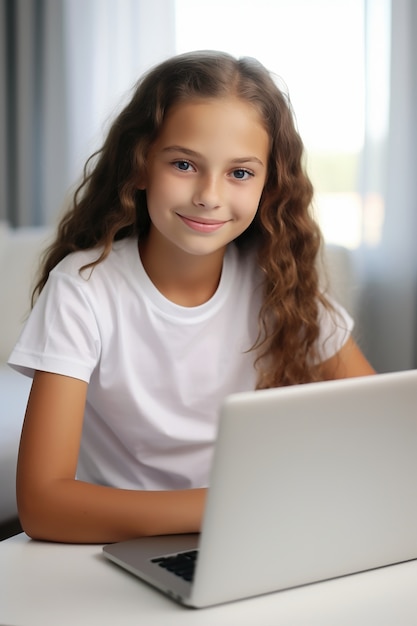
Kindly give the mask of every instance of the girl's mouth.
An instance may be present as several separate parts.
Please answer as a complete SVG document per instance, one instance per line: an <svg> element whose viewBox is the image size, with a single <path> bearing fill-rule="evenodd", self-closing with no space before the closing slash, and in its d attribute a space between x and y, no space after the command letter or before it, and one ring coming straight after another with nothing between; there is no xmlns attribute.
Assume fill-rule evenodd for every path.
<svg viewBox="0 0 417 626"><path fill-rule="evenodd" d="M204 233L211 233L216 231L220 229L227 221L221 221L211 220L203 218L191 218L177 213L178 217L182 220L184 224L193 230Z"/></svg>

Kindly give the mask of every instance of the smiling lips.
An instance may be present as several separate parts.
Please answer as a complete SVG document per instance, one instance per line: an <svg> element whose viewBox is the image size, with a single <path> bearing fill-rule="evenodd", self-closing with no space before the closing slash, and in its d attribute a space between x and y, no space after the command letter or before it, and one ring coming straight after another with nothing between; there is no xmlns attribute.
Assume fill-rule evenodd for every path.
<svg viewBox="0 0 417 626"><path fill-rule="evenodd" d="M203 218L192 218L177 214L180 219L190 228L196 231L204 233L209 233L214 232L220 229L227 221L221 221L211 220Z"/></svg>

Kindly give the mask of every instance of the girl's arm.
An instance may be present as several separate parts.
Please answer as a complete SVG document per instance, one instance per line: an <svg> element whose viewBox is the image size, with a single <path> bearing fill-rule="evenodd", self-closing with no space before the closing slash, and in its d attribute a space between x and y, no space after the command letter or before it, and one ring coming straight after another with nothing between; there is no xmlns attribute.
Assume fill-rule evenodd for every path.
<svg viewBox="0 0 417 626"><path fill-rule="evenodd" d="M198 532L200 528L205 501L206 489L175 491L138 491L99 486L75 480L88 383L73 378L45 372L36 372L32 387L21 437L17 473L17 497L20 520L24 531L34 539L80 543L107 543L145 535Z"/></svg>
<svg viewBox="0 0 417 626"><path fill-rule="evenodd" d="M329 380L362 376L375 374L375 371L352 338L349 338L348 340L337 354L321 365L325 378Z"/></svg>

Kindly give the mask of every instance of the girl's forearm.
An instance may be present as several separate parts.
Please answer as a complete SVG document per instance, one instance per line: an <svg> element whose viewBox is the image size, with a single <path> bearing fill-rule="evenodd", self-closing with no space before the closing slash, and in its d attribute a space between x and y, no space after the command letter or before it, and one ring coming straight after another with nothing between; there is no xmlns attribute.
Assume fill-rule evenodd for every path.
<svg viewBox="0 0 417 626"><path fill-rule="evenodd" d="M70 543L109 543L147 535L171 534L196 532L200 530L206 495L206 489L199 489L176 491L133 491L95 485L75 480L60 480L44 489L42 494L24 493L18 494L19 513L22 526L25 532L34 539Z"/></svg>

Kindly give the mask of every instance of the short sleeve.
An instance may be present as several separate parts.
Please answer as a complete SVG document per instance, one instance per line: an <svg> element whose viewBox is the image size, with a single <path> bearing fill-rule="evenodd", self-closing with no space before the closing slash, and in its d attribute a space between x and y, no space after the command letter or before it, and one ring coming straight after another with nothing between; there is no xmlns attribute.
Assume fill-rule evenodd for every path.
<svg viewBox="0 0 417 626"><path fill-rule="evenodd" d="M83 288L81 281L55 270L50 276L35 305L8 360L9 366L28 376L33 376L35 370L47 371L80 379L89 382L91 374L98 361L100 354L100 335L95 315Z"/></svg>
<svg viewBox="0 0 417 626"><path fill-rule="evenodd" d="M354 325L353 319L344 308L331 298L327 296L332 308L328 309L320 305L319 315L320 331L318 342L318 348L319 360L322 362L334 356L343 346L351 335Z"/></svg>

